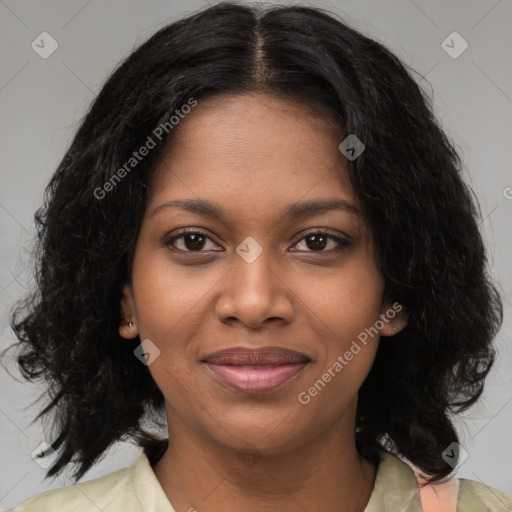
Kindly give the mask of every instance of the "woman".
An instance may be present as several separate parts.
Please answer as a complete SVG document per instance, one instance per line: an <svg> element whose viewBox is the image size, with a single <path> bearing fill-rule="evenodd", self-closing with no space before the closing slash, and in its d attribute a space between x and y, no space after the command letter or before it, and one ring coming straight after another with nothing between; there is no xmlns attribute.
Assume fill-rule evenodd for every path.
<svg viewBox="0 0 512 512"><path fill-rule="evenodd" d="M477 223L477 206L462 179L460 159L434 119L429 103L399 60L386 49L318 9L280 6L261 12L252 7L221 3L163 28L125 60L104 85L48 187L45 205L36 215L39 230L38 291L16 310L11 323L20 341L19 367L28 379L46 378L52 402L42 414L54 413L59 434L51 444L57 455L48 477L73 464L77 480L119 439L133 439L145 449L135 465L96 480L35 496L14 511L157 511L306 510L372 512L427 510L428 492L444 510L512 510L512 497L476 481L449 479L461 450L449 413L464 411L478 399L494 358L492 342L503 318L500 298L487 274L485 250ZM150 433L160 411L165 411L169 442Z"/></svg>

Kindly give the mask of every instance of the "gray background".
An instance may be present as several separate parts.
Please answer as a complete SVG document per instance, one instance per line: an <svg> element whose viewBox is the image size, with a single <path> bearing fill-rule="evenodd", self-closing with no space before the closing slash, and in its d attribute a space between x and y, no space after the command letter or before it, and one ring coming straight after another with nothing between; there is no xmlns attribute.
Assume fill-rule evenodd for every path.
<svg viewBox="0 0 512 512"><path fill-rule="evenodd" d="M498 357L480 403L456 421L462 445L470 457L458 468L458 476L478 480L512 494L512 305L512 248L510 232L512 208L511 144L512 86L510 61L512 0L450 1L397 0L385 2L373 0L310 2L339 14L352 26L382 42L427 79L417 78L434 102L435 110L447 132L459 148L468 170L467 176L481 202L484 232L488 243L493 273L500 284L505 300L505 321L497 340ZM28 252L34 231L33 214L41 203L43 190L63 155L82 115L112 68L138 44L167 23L206 5L204 1L128 1L0 0L1 73L0 78L1 161L0 216L0 323L1 327L0 350L15 341L7 322L7 311L30 283ZM48 488L70 484L69 474L53 480L43 480L44 471L31 459L31 453L45 438L40 422L30 425L36 409L29 407L42 391L42 387L16 381L0 370L0 423L2 460L0 466L0 509L10 507L27 497ZM118 445L83 479L89 479L132 463L139 451L128 445ZM31 47L31 43L45 30L58 42L58 49L47 59L41 58ZM455 30L468 42L469 48L457 58L449 56L440 45ZM447 40L453 51L460 49L461 40Z"/></svg>

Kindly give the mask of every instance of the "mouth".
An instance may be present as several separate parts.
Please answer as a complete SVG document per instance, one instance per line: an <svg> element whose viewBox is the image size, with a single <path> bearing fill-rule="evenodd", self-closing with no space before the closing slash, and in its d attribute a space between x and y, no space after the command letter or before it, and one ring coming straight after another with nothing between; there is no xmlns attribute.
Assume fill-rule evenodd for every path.
<svg viewBox="0 0 512 512"><path fill-rule="evenodd" d="M257 349L250 349L242 347L236 347L216 352L206 357L202 361L216 378L233 389L247 393L259 393L271 391L291 380L311 361L309 357L299 352L279 347L265 347Z"/></svg>

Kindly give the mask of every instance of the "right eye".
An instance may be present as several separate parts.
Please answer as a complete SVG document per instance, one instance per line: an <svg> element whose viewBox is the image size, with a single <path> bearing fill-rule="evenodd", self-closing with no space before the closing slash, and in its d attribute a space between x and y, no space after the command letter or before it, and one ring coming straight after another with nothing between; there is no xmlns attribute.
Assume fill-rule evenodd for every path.
<svg viewBox="0 0 512 512"><path fill-rule="evenodd" d="M188 253L193 252L202 252L219 251L219 249L208 249L204 250L205 245L207 245L208 241L218 247L216 243L202 231L194 230L188 230L177 234L164 242L164 245L170 249L171 251ZM178 244L182 247L177 247Z"/></svg>

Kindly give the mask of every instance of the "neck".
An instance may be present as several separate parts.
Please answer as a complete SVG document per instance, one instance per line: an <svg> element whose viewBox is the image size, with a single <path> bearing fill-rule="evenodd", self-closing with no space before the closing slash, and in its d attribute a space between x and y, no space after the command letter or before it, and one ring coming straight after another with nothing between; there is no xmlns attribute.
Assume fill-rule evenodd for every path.
<svg viewBox="0 0 512 512"><path fill-rule="evenodd" d="M155 474L168 498L177 512L194 511L216 511L231 512L243 510L249 512L265 510L279 510L285 512L312 510L321 510L325 512L363 512L369 500L375 482L376 468L369 462L359 456L355 446L355 428L340 431L338 423L308 443L279 453L245 452L221 445L213 440L200 435L179 422L179 418L173 417L168 425L173 425L168 450L154 468Z"/></svg>

